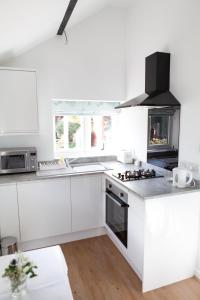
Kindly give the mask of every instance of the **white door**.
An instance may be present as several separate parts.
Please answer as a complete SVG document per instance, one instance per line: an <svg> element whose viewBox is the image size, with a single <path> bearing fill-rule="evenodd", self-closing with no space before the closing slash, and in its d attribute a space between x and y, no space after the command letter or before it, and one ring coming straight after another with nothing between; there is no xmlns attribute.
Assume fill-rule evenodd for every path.
<svg viewBox="0 0 200 300"><path fill-rule="evenodd" d="M39 239L65 234L71 232L71 216L70 193L70 178L63 178L59 179L55 179L36 181L21 183L18 184L18 193L19 213L20 221L21 241L27 241Z"/></svg>
<svg viewBox="0 0 200 300"><path fill-rule="evenodd" d="M98 174L94 174L90 175L84 175L71 177L71 191L72 213L72 232L91 229L96 228L103 226L103 208L102 185L102 175Z"/></svg>
<svg viewBox="0 0 200 300"><path fill-rule="evenodd" d="M36 75L36 71L27 71L11 69L0 69L0 108L1 106L0 115L0 127L0 133L3 134L37 133L39 131L38 126L38 115L37 96Z"/></svg>
<svg viewBox="0 0 200 300"><path fill-rule="evenodd" d="M17 193L17 189L15 184L13 185L1 185L0 188L0 237L12 236L17 238L19 240L20 235L19 232L19 221L18 214Z"/></svg>

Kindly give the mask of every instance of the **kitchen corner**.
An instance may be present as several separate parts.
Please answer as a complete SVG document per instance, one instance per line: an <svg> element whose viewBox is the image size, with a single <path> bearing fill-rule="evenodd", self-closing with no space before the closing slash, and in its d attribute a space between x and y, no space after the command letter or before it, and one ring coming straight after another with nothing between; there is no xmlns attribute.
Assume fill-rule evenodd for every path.
<svg viewBox="0 0 200 300"><path fill-rule="evenodd" d="M180 188L174 186L171 180L172 172L154 167L159 175L163 175L164 177L146 179L142 180L138 179L131 181L129 180L124 182L115 176L116 172L120 175L127 170L138 170L138 167L128 164L120 164L116 162L111 166L115 169L105 172L106 187L104 188L106 192L106 205L109 205L109 195L121 204L121 213L115 204L114 215L106 215L108 219L105 225L109 236L127 260L142 281L142 286L143 292L149 291L174 282L179 281L194 275L196 264L196 258L198 246L199 218L200 203L199 205L200 187L197 181L195 187L191 186ZM121 219L120 228L124 226L123 236L113 226L118 219ZM141 167L151 170L153 166L145 163ZM126 219L125 206L123 202L127 203L128 218ZM128 240L128 248L122 247L122 243L125 238L125 246ZM160 273L160 266L162 266L162 273ZM121 224L124 217L124 225ZM173 272L170 271L174 268Z"/></svg>

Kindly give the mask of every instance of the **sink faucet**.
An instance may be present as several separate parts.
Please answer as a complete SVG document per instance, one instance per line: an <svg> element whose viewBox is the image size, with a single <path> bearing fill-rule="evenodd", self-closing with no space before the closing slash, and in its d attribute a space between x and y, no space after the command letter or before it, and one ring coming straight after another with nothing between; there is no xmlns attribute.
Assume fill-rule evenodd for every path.
<svg viewBox="0 0 200 300"><path fill-rule="evenodd" d="M65 163L68 168L71 168L71 163L79 159L77 158L73 158L71 159L66 157L64 160L65 160Z"/></svg>

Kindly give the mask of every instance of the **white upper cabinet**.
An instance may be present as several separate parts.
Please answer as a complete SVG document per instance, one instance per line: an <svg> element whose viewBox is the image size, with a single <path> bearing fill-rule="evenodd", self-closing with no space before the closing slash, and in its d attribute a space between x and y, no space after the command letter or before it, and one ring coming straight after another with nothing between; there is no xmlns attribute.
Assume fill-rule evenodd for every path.
<svg viewBox="0 0 200 300"><path fill-rule="evenodd" d="M4 68L0 70L0 132L1 135L12 134L34 134L39 133L38 118L37 90L36 77L36 71L21 70L13 69L6 69Z"/></svg>
<svg viewBox="0 0 200 300"><path fill-rule="evenodd" d="M92 175L84 175L71 177L71 192L72 214L72 231L74 232L83 230L87 230L97 228L103 226L103 208L102 185L102 174L94 174Z"/></svg>

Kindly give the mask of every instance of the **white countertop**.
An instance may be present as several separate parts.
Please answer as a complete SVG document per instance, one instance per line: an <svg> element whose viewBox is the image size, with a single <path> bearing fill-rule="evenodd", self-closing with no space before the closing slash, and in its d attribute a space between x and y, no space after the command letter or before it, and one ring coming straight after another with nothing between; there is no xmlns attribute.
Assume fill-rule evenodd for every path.
<svg viewBox="0 0 200 300"><path fill-rule="evenodd" d="M0 175L0 185L16 184L16 183L29 181L42 180L54 178L58 178L75 176L86 175L86 174L91 175L89 174L103 173L110 168L105 166L104 168L104 163L94 163L92 164L81 165L81 170L79 165L76 166L77 170L74 172L67 169L54 170L46 171L39 171L37 176L36 172L30 173L14 174L4 175ZM94 165L98 165L99 164L100 167L96 170L92 170L92 168L89 168L89 171L86 171L86 165L90 166Z"/></svg>
<svg viewBox="0 0 200 300"><path fill-rule="evenodd" d="M161 178L157 178L141 180L127 182L123 182L113 176L112 177L113 171L109 171L105 173L107 175L119 183L130 191L136 194L140 197L144 199L158 198L160 197L174 195L189 193L194 192L200 192L200 187L198 184L194 187L178 188L173 186L171 182L168 182L165 178L165 177Z"/></svg>
<svg viewBox="0 0 200 300"><path fill-rule="evenodd" d="M86 172L78 172L74 173L64 172L63 171L58 174L53 175L49 176L38 176L34 173L24 174L4 175L0 175L0 185L17 184L15 183L28 181L43 180L53 178L59 178L73 176L78 176L87 174L90 175L98 173L104 173L132 192L136 194L140 197L144 199L148 199L152 198L159 197L182 194L194 192L200 192L200 185L198 184L194 187L178 188L173 186L172 183L167 181L165 177L133 181L127 182L123 182L118 179L111 174L115 173L122 172L128 169L137 169L137 167L132 164L125 164L115 161L111 161L109 162L102 162L99 164L103 166L108 170L101 170ZM147 164L145 164L145 168L156 169L161 173L166 174L166 170Z"/></svg>

